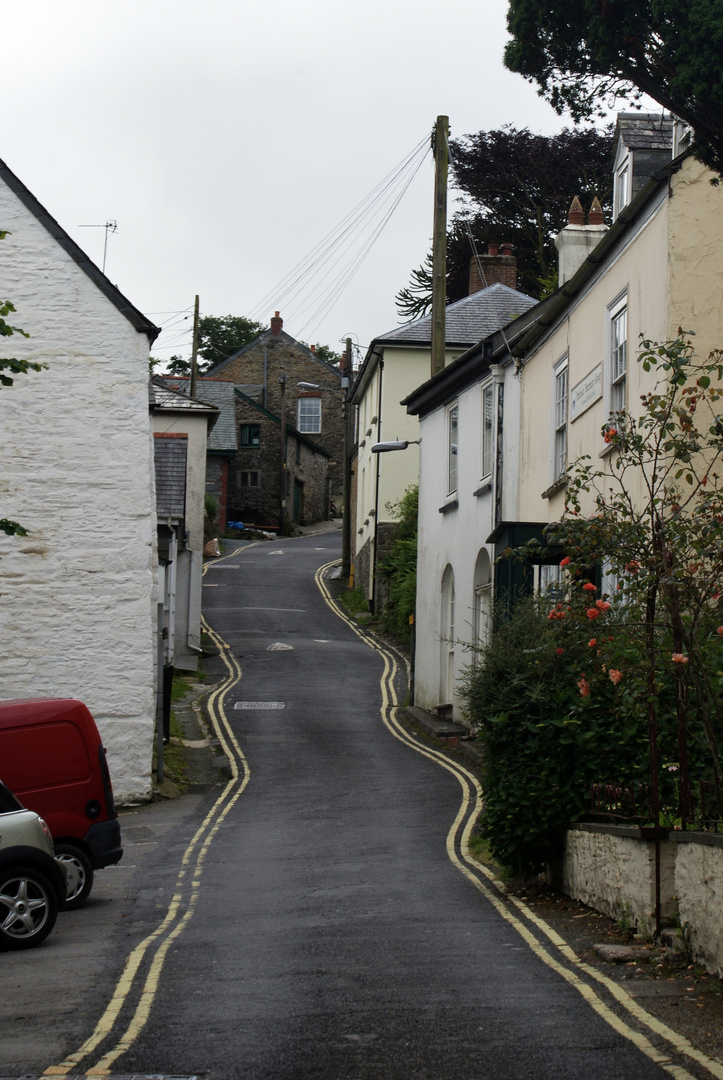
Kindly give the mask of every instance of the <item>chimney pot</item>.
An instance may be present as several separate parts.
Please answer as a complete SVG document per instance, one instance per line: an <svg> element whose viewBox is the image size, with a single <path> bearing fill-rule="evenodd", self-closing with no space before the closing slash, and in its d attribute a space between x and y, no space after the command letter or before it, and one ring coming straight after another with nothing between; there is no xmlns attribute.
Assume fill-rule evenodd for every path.
<svg viewBox="0 0 723 1080"><path fill-rule="evenodd" d="M583 208L578 197L575 196L571 204L568 214L568 225L585 225Z"/></svg>
<svg viewBox="0 0 723 1080"><path fill-rule="evenodd" d="M509 257L513 255L513 248L514 246L510 243L502 243L500 247L500 251L501 255Z"/></svg>
<svg viewBox="0 0 723 1080"><path fill-rule="evenodd" d="M499 252L499 245L495 243L489 243L488 248L488 255L493 256L497 256Z"/></svg>
<svg viewBox="0 0 723 1080"><path fill-rule="evenodd" d="M596 195L593 201L588 217L588 225L604 225L604 218L601 205Z"/></svg>

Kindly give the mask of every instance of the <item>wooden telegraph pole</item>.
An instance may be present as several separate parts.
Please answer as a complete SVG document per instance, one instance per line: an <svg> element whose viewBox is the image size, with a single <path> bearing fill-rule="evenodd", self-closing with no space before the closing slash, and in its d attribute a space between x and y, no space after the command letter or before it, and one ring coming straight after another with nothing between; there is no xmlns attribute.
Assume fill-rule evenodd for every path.
<svg viewBox="0 0 723 1080"><path fill-rule="evenodd" d="M189 393L190 397L195 397L198 377L198 364L197 360L198 348L199 326L199 296L195 295L192 347L191 369Z"/></svg>
<svg viewBox="0 0 723 1080"><path fill-rule="evenodd" d="M342 383L343 400L342 404L343 416L343 508L342 531L342 581L348 583L350 578L351 560L350 454L351 440L350 426L352 409L349 400L351 392L352 372L352 344L351 337L346 337Z"/></svg>
<svg viewBox="0 0 723 1080"><path fill-rule="evenodd" d="M436 122L432 139L432 147L435 158L433 253L432 331L431 350L431 376L438 374L445 367L446 335L445 318L446 296L446 254L447 198L449 155L449 121L447 116L438 116Z"/></svg>

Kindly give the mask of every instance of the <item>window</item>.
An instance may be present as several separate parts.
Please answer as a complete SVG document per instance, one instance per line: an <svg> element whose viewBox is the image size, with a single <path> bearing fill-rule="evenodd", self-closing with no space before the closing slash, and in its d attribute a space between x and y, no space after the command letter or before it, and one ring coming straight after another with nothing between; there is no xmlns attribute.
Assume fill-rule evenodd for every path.
<svg viewBox="0 0 723 1080"><path fill-rule="evenodd" d="M613 413L624 410L626 405L627 334L627 304L624 302L611 312L610 323L610 384L611 388L610 401L610 411Z"/></svg>
<svg viewBox="0 0 723 1080"><path fill-rule="evenodd" d="M567 467L568 441L568 360L565 356L556 366L554 372L554 455L553 480L556 480L565 474Z"/></svg>
<svg viewBox="0 0 723 1080"><path fill-rule="evenodd" d="M258 447L260 443L260 425L254 424L240 424L240 447Z"/></svg>
<svg viewBox="0 0 723 1080"><path fill-rule="evenodd" d="M249 487L259 487L259 475L258 471L241 471L240 476L240 485L242 488Z"/></svg>
<svg viewBox="0 0 723 1080"><path fill-rule="evenodd" d="M631 196L630 173L630 161L627 157L621 166L617 171L614 180L614 216L616 219L624 207L630 202Z"/></svg>
<svg viewBox="0 0 723 1080"><path fill-rule="evenodd" d="M448 493L449 495L457 490L458 476L458 405L456 404L448 409Z"/></svg>
<svg viewBox="0 0 723 1080"><path fill-rule="evenodd" d="M298 410L298 418L297 427L300 432L312 434L321 432L321 399L317 397L300 397L297 402Z"/></svg>
<svg viewBox="0 0 723 1080"><path fill-rule="evenodd" d="M481 471L482 479L491 477L493 466L494 413L494 383L488 383L482 390L482 454Z"/></svg>

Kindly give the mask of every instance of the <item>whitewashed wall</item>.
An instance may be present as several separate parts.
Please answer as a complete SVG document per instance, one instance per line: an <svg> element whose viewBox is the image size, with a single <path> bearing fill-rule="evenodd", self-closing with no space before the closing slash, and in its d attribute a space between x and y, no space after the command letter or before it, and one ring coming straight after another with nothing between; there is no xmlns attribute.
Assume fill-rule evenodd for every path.
<svg viewBox="0 0 723 1080"><path fill-rule="evenodd" d="M464 644L474 642L475 566L481 551L486 548L493 577L494 549L485 543L494 528L494 484L480 495L482 436L482 383L489 383L490 374L486 369L482 380L469 386L455 398L422 418L420 425L421 438L416 628L415 704L428 710L451 703L455 720L465 720L457 688L461 676L476 654ZM503 517L513 521L516 514L518 485L519 385L511 362L503 369L504 400L503 451L504 469L503 490L504 496ZM452 664L454 687L451 694L445 692L444 664L449 660L450 646L443 641L442 580L447 565L453 570L455 595L455 629ZM458 466L457 507L444 514L439 510L453 499L448 493L448 455L447 408L454 401L458 401Z"/></svg>
<svg viewBox="0 0 723 1080"><path fill-rule="evenodd" d="M73 696L85 701L96 719L107 750L116 796L123 800L140 799L149 794L153 727L156 576L154 485L151 426L148 408L148 337L138 332L6 186L0 181L0 227L12 233L0 242L0 290L18 309L12 320L33 336L0 338L1 354L47 363L48 370L17 377L13 387L0 389L0 516L20 521L29 531L26 538L0 536L0 698L35 696Z"/></svg>

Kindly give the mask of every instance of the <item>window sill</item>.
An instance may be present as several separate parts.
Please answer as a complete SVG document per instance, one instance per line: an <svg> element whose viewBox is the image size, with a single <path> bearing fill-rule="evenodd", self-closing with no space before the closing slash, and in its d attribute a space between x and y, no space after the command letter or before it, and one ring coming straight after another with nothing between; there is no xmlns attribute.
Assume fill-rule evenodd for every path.
<svg viewBox="0 0 723 1080"><path fill-rule="evenodd" d="M562 475L556 480L546 489L541 494L541 498L548 499L552 497L567 486L568 482L568 475Z"/></svg>
<svg viewBox="0 0 723 1080"><path fill-rule="evenodd" d="M473 493L473 497L478 497L484 494L492 489L492 482L493 481L489 480L482 483Z"/></svg>
<svg viewBox="0 0 723 1080"><path fill-rule="evenodd" d="M457 509L459 505L459 502L457 498L454 498L453 500L445 504L438 509L438 512L442 514L446 514Z"/></svg>
<svg viewBox="0 0 723 1080"><path fill-rule="evenodd" d="M615 448L612 442L605 445L603 449L599 451L598 457L602 458L606 457L612 453Z"/></svg>

